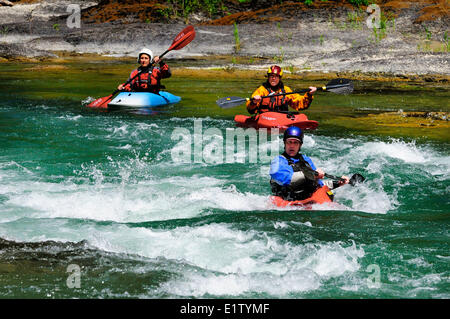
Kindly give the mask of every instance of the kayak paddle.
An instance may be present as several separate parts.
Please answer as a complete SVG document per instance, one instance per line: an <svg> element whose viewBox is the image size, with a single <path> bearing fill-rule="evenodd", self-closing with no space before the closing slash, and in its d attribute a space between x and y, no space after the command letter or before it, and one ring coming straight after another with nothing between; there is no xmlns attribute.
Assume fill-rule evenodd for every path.
<svg viewBox="0 0 450 319"><path fill-rule="evenodd" d="M355 186L356 184L364 182L365 178L360 174L355 174L350 178L349 183L350 185ZM341 177L339 177L325 173L324 176L331 179L336 180L341 180Z"/></svg>
<svg viewBox="0 0 450 319"><path fill-rule="evenodd" d="M195 31L193 26L189 26L184 29L176 36L171 45L166 51L159 56L161 58L166 54L172 50L180 50L192 41L195 37ZM111 95L97 99L89 104L88 103L87 107L100 108L107 108L108 103L109 103L114 95L121 91L117 88ZM135 76L129 79L124 85L125 86L130 83L141 73L139 71ZM154 63L152 61L152 66Z"/></svg>
<svg viewBox="0 0 450 319"><path fill-rule="evenodd" d="M323 91L330 92L338 94L349 94L353 92L353 84L349 79L338 78L330 81L326 86L317 88L317 91ZM218 100L216 102L219 107L226 109L238 106L254 98L244 98L233 96L229 97L225 97ZM311 90L307 89L304 89L302 90L297 90L292 92L286 93L282 93L263 96L260 98L268 98L293 94L305 93Z"/></svg>

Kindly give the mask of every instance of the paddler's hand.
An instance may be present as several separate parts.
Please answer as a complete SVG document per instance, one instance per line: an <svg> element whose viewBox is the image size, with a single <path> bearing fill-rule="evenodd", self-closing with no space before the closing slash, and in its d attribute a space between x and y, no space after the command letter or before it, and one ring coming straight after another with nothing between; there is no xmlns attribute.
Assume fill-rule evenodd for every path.
<svg viewBox="0 0 450 319"><path fill-rule="evenodd" d="M315 91L316 93L317 89L316 87L309 87L310 92L309 90L308 93L310 95L314 94Z"/></svg>
<svg viewBox="0 0 450 319"><path fill-rule="evenodd" d="M348 184L350 179L350 178L346 176L342 176L340 180L339 181L339 186L341 186L345 184Z"/></svg>
<svg viewBox="0 0 450 319"><path fill-rule="evenodd" d="M255 105L259 105L261 103L261 99L262 100L260 95L254 95L256 96L252 97L251 102L251 104Z"/></svg>
<svg viewBox="0 0 450 319"><path fill-rule="evenodd" d="M153 61L155 64L160 62L161 60L159 56L155 56L153 60Z"/></svg>
<svg viewBox="0 0 450 319"><path fill-rule="evenodd" d="M324 178L325 172L320 168L319 168L316 170L317 174L315 174L316 179L320 179Z"/></svg>
<svg viewBox="0 0 450 319"><path fill-rule="evenodd" d="M123 84L121 84L116 88L120 91L122 91L124 88Z"/></svg>

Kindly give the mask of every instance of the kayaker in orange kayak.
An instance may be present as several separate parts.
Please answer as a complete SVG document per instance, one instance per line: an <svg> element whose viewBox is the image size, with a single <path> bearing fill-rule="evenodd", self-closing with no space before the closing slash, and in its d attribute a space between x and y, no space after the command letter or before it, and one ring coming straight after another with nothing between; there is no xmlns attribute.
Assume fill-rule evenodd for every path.
<svg viewBox="0 0 450 319"><path fill-rule="evenodd" d="M135 77L128 85L120 84L117 89L119 90L138 92L145 92L158 93L160 89L165 88L160 84L161 79L171 77L171 72L169 66L157 56L153 57L153 53L150 49L144 48L139 52L137 60L140 65L139 67L131 72L129 79ZM159 67L152 66L152 60L154 64L159 63Z"/></svg>
<svg viewBox="0 0 450 319"><path fill-rule="evenodd" d="M267 71L267 81L262 84L252 95L252 99L248 100L246 105L247 109L250 114L261 113L269 111L288 111L289 106L296 110L307 109L310 105L313 99L313 93L318 89L315 87L309 87L310 90L303 97L299 94L294 94L269 98L261 98L262 96L266 96L271 94L286 93L292 92L291 88L284 85L281 79L283 74L281 67L273 64Z"/></svg>
<svg viewBox="0 0 450 319"><path fill-rule="evenodd" d="M301 129L295 126L290 126L284 133L283 139L284 141L284 153L275 158L271 163L270 171L271 179L270 183L272 188L273 195L282 197L283 199L291 201L298 200L303 200L310 197L317 189L325 185L333 189L348 183L350 179L346 176L342 176L340 181L327 180L322 182L322 178L326 175L321 168L316 169L315 165L309 157L300 153L303 142L304 135Z"/></svg>

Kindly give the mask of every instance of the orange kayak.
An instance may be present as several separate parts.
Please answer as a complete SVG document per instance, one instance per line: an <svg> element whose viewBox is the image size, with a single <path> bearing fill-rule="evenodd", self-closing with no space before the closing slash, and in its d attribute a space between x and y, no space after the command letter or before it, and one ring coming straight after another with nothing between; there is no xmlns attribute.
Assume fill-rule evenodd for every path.
<svg viewBox="0 0 450 319"><path fill-rule="evenodd" d="M318 126L318 121L309 120L305 114L286 113L272 112L264 112L252 117L253 116L240 115L236 115L234 119L237 125L243 127L264 128L269 129L273 128L277 128L281 130L284 130L291 126L296 126L304 130L315 130Z"/></svg>
<svg viewBox="0 0 450 319"><path fill-rule="evenodd" d="M313 193L311 197L303 200L291 201L285 200L279 196L271 196L270 198L273 204L279 207L298 206L304 206L308 207L314 204L320 204L332 202L332 192L327 186L323 186L317 190Z"/></svg>

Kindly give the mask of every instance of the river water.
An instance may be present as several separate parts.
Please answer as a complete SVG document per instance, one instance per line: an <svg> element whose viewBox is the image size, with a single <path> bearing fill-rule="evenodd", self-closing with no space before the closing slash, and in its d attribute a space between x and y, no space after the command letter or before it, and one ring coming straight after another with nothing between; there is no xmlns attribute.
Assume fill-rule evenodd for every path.
<svg viewBox="0 0 450 319"><path fill-rule="evenodd" d="M419 90L390 91L383 104L377 92L344 97L318 94L308 116L320 122L317 131L307 132L302 150L327 172L334 175L361 173L367 181L354 187L347 185L335 190L335 205L316 205L310 210L276 208L270 203L269 168L271 158L281 151L281 135L258 135L257 147L236 148L228 159L225 146L228 132L234 129L233 115L244 111L244 107L223 111L213 103L217 98L229 95L247 96L261 81L178 78L165 81L169 91L184 98L179 104L158 110L102 112L88 110L82 105L94 98L111 93L121 77L105 78L95 65L82 71L24 72L25 65L8 64L1 66L0 119L0 296L4 298L353 298L449 298L450 269L449 265L450 171L449 140L380 135L325 124L343 109L350 115L369 109L398 109L398 100L415 101L410 108L448 111L448 93ZM384 84L374 82L372 86L382 90Z"/></svg>

